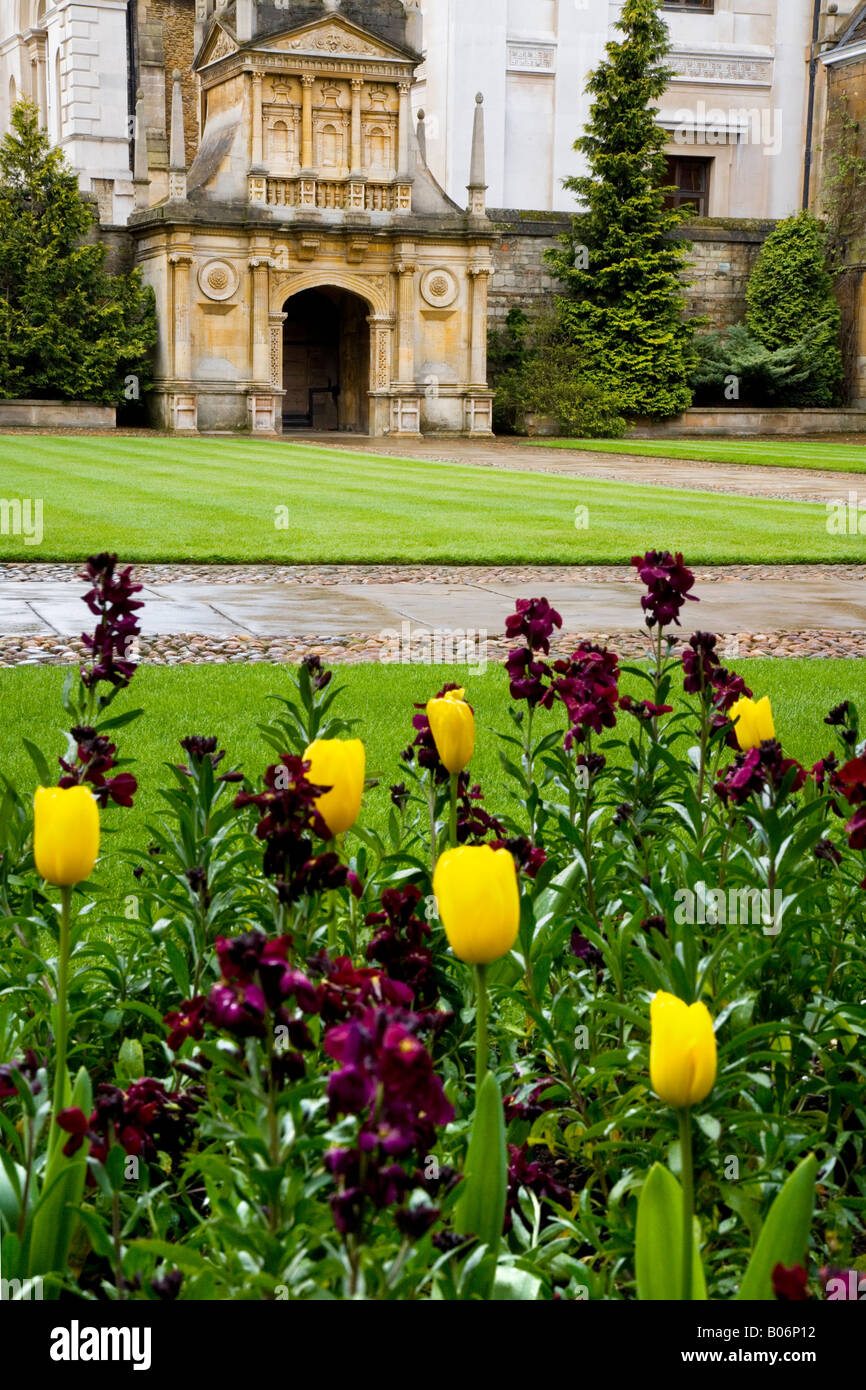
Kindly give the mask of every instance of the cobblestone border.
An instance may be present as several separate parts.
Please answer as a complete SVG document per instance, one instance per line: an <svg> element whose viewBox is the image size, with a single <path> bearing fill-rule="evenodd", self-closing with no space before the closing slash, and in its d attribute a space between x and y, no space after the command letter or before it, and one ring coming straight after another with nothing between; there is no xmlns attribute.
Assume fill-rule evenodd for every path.
<svg viewBox="0 0 866 1390"><path fill-rule="evenodd" d="M136 581L148 585L183 583L256 585L264 583L329 587L341 584L470 584L477 585L630 582L641 583L633 567L618 565L517 566L397 565L346 565L164 564L144 563L133 566ZM866 564L827 564L804 565L768 564L709 566L692 565L697 585L733 581L781 580L807 585L838 579L866 583ZM62 563L0 562L0 583L29 582L74 582L80 578L80 565Z"/></svg>
<svg viewBox="0 0 866 1390"><path fill-rule="evenodd" d="M398 664L391 647L369 634L350 633L337 637L290 636L263 638L240 635L225 638L186 634L140 638L137 657L143 665L164 666L218 664L297 664L308 654L318 654L326 663L352 665L366 663ZM866 658L866 632L812 629L793 632L719 634L718 648L727 663L747 657L793 658ZM49 636L0 637L0 668L78 664L85 656L80 640ZM588 640L614 649L622 659L632 660L647 656L647 640L640 632L579 632L560 635L552 647L553 656L569 656L580 642ZM503 634L489 635L484 649L475 653L468 665L476 670L483 660L490 664L503 660L510 646ZM418 651L405 664L429 664Z"/></svg>

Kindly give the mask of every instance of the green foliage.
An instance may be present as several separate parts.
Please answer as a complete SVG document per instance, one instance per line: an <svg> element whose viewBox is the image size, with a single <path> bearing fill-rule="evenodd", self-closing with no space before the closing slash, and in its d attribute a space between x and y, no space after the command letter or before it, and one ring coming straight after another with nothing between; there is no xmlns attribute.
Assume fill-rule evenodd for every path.
<svg viewBox="0 0 866 1390"><path fill-rule="evenodd" d="M866 132L859 121L851 115L849 96L843 92L836 120L829 132L825 146L821 188L821 210L826 229L827 260L831 269L837 272L851 259L857 259L862 249L861 244L864 237L863 200L866 195Z"/></svg>
<svg viewBox="0 0 866 1390"><path fill-rule="evenodd" d="M570 341L584 352L592 380L619 395L624 413L662 418L679 415L692 401L688 385L688 349L693 329L683 318L685 306L682 275L689 244L671 235L688 214L665 206L665 133L656 122L657 102L666 89L671 71L664 66L670 37L655 0L627 0L617 25L625 37L607 45L607 57L590 77L587 85L593 99L589 124L574 146L588 163L588 173L565 181L587 210L548 258L564 288L560 311Z"/></svg>
<svg viewBox="0 0 866 1390"><path fill-rule="evenodd" d="M767 1301L773 1299L772 1272L778 1263L788 1268L798 1265L805 1267L815 1203L815 1192L818 1164L813 1154L802 1161L788 1178L775 1200L762 1228L738 1294L738 1299Z"/></svg>
<svg viewBox="0 0 866 1390"><path fill-rule="evenodd" d="M643 1301L676 1301L682 1296L682 1188L670 1171L660 1163L655 1163L641 1189L636 1220L635 1267L638 1298ZM706 1283L698 1245L695 1239L692 1263L692 1297L696 1302L707 1299Z"/></svg>
<svg viewBox="0 0 866 1390"><path fill-rule="evenodd" d="M503 332L491 334L490 379L494 387L494 425L499 432L523 433L527 414L553 418L562 433L572 437L619 438L627 429L618 397L608 386L594 378L585 348L568 340L558 315L545 316L531 323L520 309L511 309Z"/></svg>
<svg viewBox="0 0 866 1390"><path fill-rule="evenodd" d="M87 239L92 230L92 212L79 194L76 174L67 167L62 151L52 148L34 107L21 101L13 110L11 130L0 143L0 397L83 399L118 404L124 400L124 377L136 375L140 393L150 381L148 354L156 339L154 299L137 272L113 277L105 271L106 247Z"/></svg>
<svg viewBox="0 0 866 1390"><path fill-rule="evenodd" d="M809 382L808 399L796 402L818 406L830 406L839 402L843 370L839 339L841 312L833 293L833 279L827 267L825 233L820 223L807 212L802 211L778 225L766 240L750 278L747 293L746 328L771 353L810 342L813 346L813 371Z"/></svg>
<svg viewBox="0 0 866 1390"><path fill-rule="evenodd" d="M827 355L834 350L835 332L826 321L817 324L793 345L769 350L740 323L724 331L700 335L694 341L694 358L690 378L697 405L717 405L725 401L751 407L772 406L803 408L833 404L821 380Z"/></svg>
<svg viewBox="0 0 866 1390"><path fill-rule="evenodd" d="M555 653L526 649L545 703L520 700L502 669L469 679L480 738L466 784L485 783L464 826L468 843L494 839L545 849L545 860L521 867L519 937L489 974L489 1073L474 1094L478 995L436 916L430 866L448 839L448 778L400 748L417 733L417 711L444 676L427 668L348 670L344 682L318 666L257 672L259 697L270 682L277 715L254 742L252 686L224 706L184 698L178 715L213 737L177 748L134 745L129 711L96 720L155 783L148 815L116 836L122 900L95 877L73 891L69 1051L78 1079L70 1099L85 1121L106 1085L127 1092L144 1075L174 1094L136 1108L131 1134L100 1109L78 1147L47 1127L55 1034L56 908L34 865L29 798L7 787L0 801L0 1233L5 1277L35 1275L66 1300L156 1301L170 1290L182 1301L434 1301L674 1299L680 1285L684 1196L694 1190L693 1298L769 1298L774 1264L803 1263L814 1294L822 1265L860 1265L866 1204L864 853L847 817L860 803L865 745L853 702L824 718L829 685L805 663L750 663L739 675L780 696L776 716L781 745L763 744L747 784L730 776L730 677L703 639L708 672L696 686L669 629L646 628L650 659L619 670L612 654L584 648L554 669ZM280 790L273 765L263 806L259 768L276 747L299 759L309 733L335 734L358 718L380 786L367 789L360 822L334 846ZM718 1043L716 1083L693 1112L694 1186L673 1112L651 1092L649 1002L657 989L711 1005ZM58 747L31 743L57 729L57 711L39 723L33 698L6 719L25 728L36 773L46 781ZM821 780L784 763L806 739L825 754L833 738L851 777ZM262 855L284 843L300 841L293 888ZM162 737L170 720L151 698L153 672L143 674L146 737ZM450 1113L415 1134L435 1072ZM342 884L307 877L324 855L352 873ZM488 777L482 742L501 754L501 777ZM563 678L588 701L581 713L562 697ZM545 609L521 617L536 644ZM6 673L33 689L52 672ZM419 1013L405 1036L407 981ZM808 684L796 709L787 702L805 667ZM394 801L385 746L404 783ZM77 721L82 701L67 690L64 713ZM179 1106L191 1105L195 1121L176 1127ZM619 702L625 686L651 703ZM841 680L863 683L852 661ZM767 908L739 898L768 893Z"/></svg>

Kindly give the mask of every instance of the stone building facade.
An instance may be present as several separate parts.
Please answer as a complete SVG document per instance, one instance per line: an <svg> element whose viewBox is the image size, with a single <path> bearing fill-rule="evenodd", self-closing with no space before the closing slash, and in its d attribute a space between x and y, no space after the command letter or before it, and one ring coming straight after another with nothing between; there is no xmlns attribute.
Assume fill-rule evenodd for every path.
<svg viewBox="0 0 866 1390"><path fill-rule="evenodd" d="M139 207L129 220L138 264L157 295L160 332L152 397L156 423L173 430L275 431L284 424L395 436L434 433L488 435L492 427L486 364L487 293L493 232L484 209L483 112L476 106L468 211L448 199L423 164L411 113L410 90L419 55L410 49L402 0L303 0L274 7L239 0L204 20L202 41L194 59L201 137L189 169L181 72L173 80L165 200L151 205L152 179L141 144L135 170ZM145 95L138 98L143 125Z"/></svg>
<svg viewBox="0 0 866 1390"><path fill-rule="evenodd" d="M430 168L451 195L465 183L468 160L464 111L476 88L485 91L487 118L489 200L492 206L549 211L576 209L573 195L562 185L565 177L586 172L573 143L588 119L591 102L585 78L603 60L624 0L422 0L426 58L413 99L426 111ZM817 0L658 0L671 35L671 83L660 103L659 121L666 131L673 175L701 199L700 215L715 218L778 219L794 213L801 204L809 116L810 52ZM820 0L818 11L825 24L838 25L858 7L859 0Z"/></svg>
<svg viewBox="0 0 866 1390"><path fill-rule="evenodd" d="M555 289L542 257L576 209L561 180L582 169L572 146L590 111L584 76L601 60L623 0L231 0L0 0L0 127L20 95L32 99L93 200L117 269L125 253L138 262L157 294L160 323L155 417L165 428L266 429L308 424L381 433L486 432L491 419L484 353L486 315L500 321L513 303L541 303ZM672 34L674 75L658 116L668 133L672 180L700 217L683 232L693 241L690 308L720 328L742 317L746 280L768 226L809 200L820 211L827 184L827 151L846 110L866 133L866 5L860 0L659 0ZM855 207L840 290L844 305L852 400L866 404L866 222L862 197ZM484 91L484 130L475 97Z"/></svg>

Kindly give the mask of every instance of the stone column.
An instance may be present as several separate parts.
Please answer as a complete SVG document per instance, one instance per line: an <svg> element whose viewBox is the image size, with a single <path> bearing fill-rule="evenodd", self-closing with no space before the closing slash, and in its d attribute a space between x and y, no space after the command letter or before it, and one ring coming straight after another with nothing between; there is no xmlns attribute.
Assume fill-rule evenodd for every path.
<svg viewBox="0 0 866 1390"><path fill-rule="evenodd" d="M47 73L46 54L43 42L37 50L36 67L36 97L39 113L40 123L43 128L47 128L48 116Z"/></svg>
<svg viewBox="0 0 866 1390"><path fill-rule="evenodd" d="M351 139L350 170L353 177L360 175L363 167L362 136L361 103L363 83L359 77L351 80Z"/></svg>
<svg viewBox="0 0 866 1390"><path fill-rule="evenodd" d="M176 380L188 381L191 376L191 348L190 289L191 269L193 261L192 254L185 252L175 252L170 255L173 280L172 291L173 314L172 319L173 341L173 373Z"/></svg>
<svg viewBox="0 0 866 1390"><path fill-rule="evenodd" d="M399 87L398 164L397 174L399 179L404 180L410 177L410 124L411 120L410 101L410 83L400 82Z"/></svg>
<svg viewBox="0 0 866 1390"><path fill-rule="evenodd" d="M302 170L309 172L313 167L313 122L312 101L314 78L306 74L302 79L302 139L301 162Z"/></svg>
<svg viewBox="0 0 866 1390"><path fill-rule="evenodd" d="M492 272L492 266L479 264L470 267L469 274L472 279L471 342L470 359L470 385L474 387L487 387L487 333L488 285L489 277Z"/></svg>
<svg viewBox="0 0 866 1390"><path fill-rule="evenodd" d="M255 71L252 75L252 129L251 168L260 169L263 164L262 74Z"/></svg>
<svg viewBox="0 0 866 1390"><path fill-rule="evenodd" d="M415 374L414 357L415 333L414 298L414 279L416 266L411 259L412 248L407 248L404 252L405 258L396 265L398 276L397 315L398 337L398 361L397 380L404 385L414 385Z"/></svg>
<svg viewBox="0 0 866 1390"><path fill-rule="evenodd" d="M270 366L269 269L271 263L269 257L258 257L250 260L249 264L252 276L252 375L254 383L260 387L270 382L271 373Z"/></svg>

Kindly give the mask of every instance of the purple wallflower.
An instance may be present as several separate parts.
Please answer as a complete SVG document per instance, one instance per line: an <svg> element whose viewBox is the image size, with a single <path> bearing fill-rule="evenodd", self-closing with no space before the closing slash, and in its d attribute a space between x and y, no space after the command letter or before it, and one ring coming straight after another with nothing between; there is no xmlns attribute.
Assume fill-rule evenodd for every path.
<svg viewBox="0 0 866 1390"><path fill-rule="evenodd" d="M643 556L634 556L631 562L648 591L641 599L641 605L646 615L647 626L651 628L657 625L664 627L673 622L679 625L679 613L686 600L699 601L689 592L695 583L694 575L684 564L682 554L665 551L649 551Z"/></svg>
<svg viewBox="0 0 866 1390"><path fill-rule="evenodd" d="M90 581L91 586L82 599L98 621L93 635L83 634L82 640L92 659L92 666L81 668L81 679L86 688L91 689L103 681L119 688L128 685L137 665L128 659L127 650L130 641L139 635L140 629L136 614L144 605L142 601L133 599L133 595L141 591L142 586L132 581L132 566L117 572L117 554L102 553L89 559L81 577Z"/></svg>

